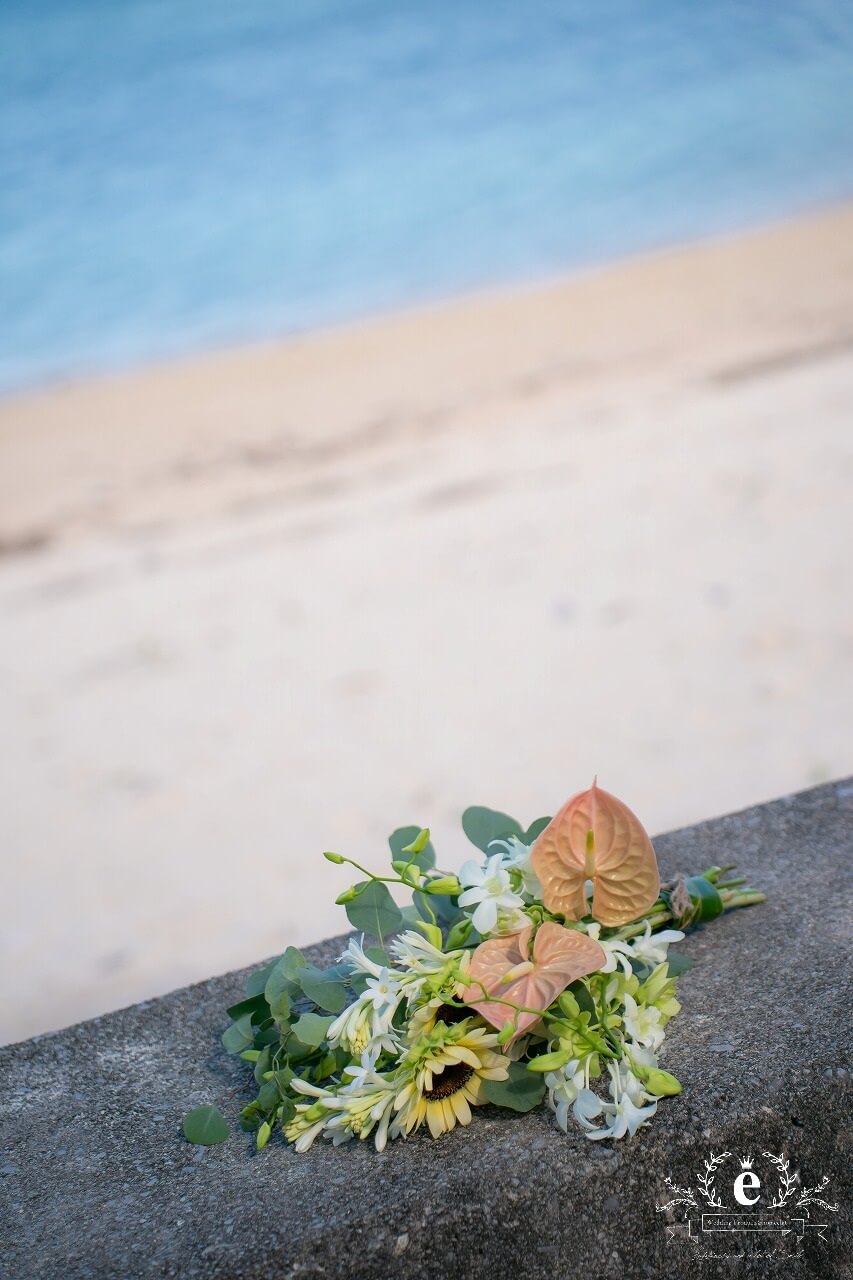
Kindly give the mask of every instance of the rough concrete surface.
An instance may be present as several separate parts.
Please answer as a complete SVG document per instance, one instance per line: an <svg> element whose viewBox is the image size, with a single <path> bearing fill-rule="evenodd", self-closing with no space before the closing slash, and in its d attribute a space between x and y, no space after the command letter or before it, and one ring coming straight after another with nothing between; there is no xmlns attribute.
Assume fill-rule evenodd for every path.
<svg viewBox="0 0 853 1280"><path fill-rule="evenodd" d="M850 1272L849 985L849 857L853 827L853 780L833 784L661 837L656 842L665 874L731 861L770 896L767 905L733 913L690 936L682 946L697 963L680 981L682 1012L670 1026L666 1066L684 1081L684 1094L661 1105L651 1127L623 1144L590 1144L576 1128L564 1137L545 1108L524 1116L482 1107L471 1126L434 1142L426 1135L393 1144L380 1156L368 1144L316 1145L301 1157L275 1139L260 1156L241 1132L216 1149L193 1148L182 1139L181 1118L188 1108L213 1100L235 1121L248 1071L219 1047L224 1006L240 997L244 974L232 973L49 1036L0 1049L0 1274L18 1280L34 1277L274 1277L457 1278L669 1276L847 1276ZM840 1209L812 1219L829 1222L825 1242L809 1231L801 1245L779 1233L717 1236L705 1252L679 1240L666 1244L664 1176L688 1186L711 1152L785 1153L805 1185L831 1178L825 1193ZM338 954L341 938L314 947L311 958L322 964Z"/></svg>

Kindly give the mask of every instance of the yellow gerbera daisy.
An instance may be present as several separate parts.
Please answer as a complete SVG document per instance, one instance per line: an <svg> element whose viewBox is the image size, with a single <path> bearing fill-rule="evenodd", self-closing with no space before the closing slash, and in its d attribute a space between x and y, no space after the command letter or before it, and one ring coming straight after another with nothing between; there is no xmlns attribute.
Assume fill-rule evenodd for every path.
<svg viewBox="0 0 853 1280"><path fill-rule="evenodd" d="M407 1135L426 1122L434 1139L454 1128L457 1123L467 1125L471 1120L471 1107L486 1101L483 1088L486 1079L503 1080L508 1076L509 1059L494 1050L498 1035L482 1026L472 1026L467 1020L450 1026L440 1020L410 1047L403 1061L413 1073L410 1081L400 1092L395 1102L397 1131Z"/></svg>

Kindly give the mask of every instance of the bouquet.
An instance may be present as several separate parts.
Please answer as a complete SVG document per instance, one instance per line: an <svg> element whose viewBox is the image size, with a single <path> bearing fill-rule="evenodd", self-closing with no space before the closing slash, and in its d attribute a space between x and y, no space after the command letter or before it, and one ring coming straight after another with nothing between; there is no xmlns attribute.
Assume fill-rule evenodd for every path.
<svg viewBox="0 0 853 1280"><path fill-rule="evenodd" d="M486 1102L522 1113L546 1102L564 1132L571 1117L590 1140L621 1139L648 1124L662 1099L682 1091L679 1081L661 1066L667 1023L679 1011L676 982L690 961L670 949L691 927L711 921L727 910L763 901L765 896L729 875L734 863L661 885L653 843L630 808L594 784L568 801L553 819L541 818L526 829L505 814L480 807L466 809L461 825L478 852L454 873L437 869L429 829L400 828L390 836L390 874L380 876L337 852L324 853L329 862L355 867L361 878L337 897L356 932L335 966L318 969L293 948L247 980L245 997L227 1010L232 1021L223 1036L224 1048L251 1064L259 1091L240 1116L262 1150L276 1129L302 1153L321 1135L335 1143L372 1138L377 1150L426 1126L434 1139L473 1120L474 1108ZM188 1140L209 1145L228 1137L228 1125L216 1106L197 1107L184 1120ZM387 886L411 892L412 905L400 907Z"/></svg>

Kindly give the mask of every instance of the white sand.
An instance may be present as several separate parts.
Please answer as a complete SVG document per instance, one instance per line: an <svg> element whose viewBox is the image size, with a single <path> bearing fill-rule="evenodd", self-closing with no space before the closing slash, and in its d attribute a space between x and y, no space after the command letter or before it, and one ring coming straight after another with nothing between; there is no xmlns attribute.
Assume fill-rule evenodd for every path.
<svg viewBox="0 0 853 1280"><path fill-rule="evenodd" d="M721 243L680 250L535 288L497 293L333 332L0 401L0 628L2 904L0 1040L24 1037L343 929L346 921L332 899L348 878L319 855L334 847L380 866L386 834L403 821L429 824L447 865L466 855L457 817L467 802L496 804L526 820L552 810L595 773L660 831L850 771L853 761L851 537L853 533L853 210L843 209Z"/></svg>

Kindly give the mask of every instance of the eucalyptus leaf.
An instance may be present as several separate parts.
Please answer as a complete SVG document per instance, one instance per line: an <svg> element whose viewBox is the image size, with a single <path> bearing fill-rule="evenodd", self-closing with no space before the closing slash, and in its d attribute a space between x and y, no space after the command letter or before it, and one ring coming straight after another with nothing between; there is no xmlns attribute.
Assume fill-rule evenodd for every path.
<svg viewBox="0 0 853 1280"><path fill-rule="evenodd" d="M274 1071L274 1077L282 1093L288 1088L295 1074L290 1067L285 1067Z"/></svg>
<svg viewBox="0 0 853 1280"><path fill-rule="evenodd" d="M228 1008L226 1012L231 1019L236 1021L242 1016L247 1013L251 1015L263 1012L266 1008L268 1016L268 1006L263 993L261 993L242 1000Z"/></svg>
<svg viewBox="0 0 853 1280"><path fill-rule="evenodd" d="M370 882L360 895L353 901L346 904L347 915L354 928L378 938L381 943L387 937L399 931L403 924L403 916L384 883L375 880Z"/></svg>
<svg viewBox="0 0 853 1280"><path fill-rule="evenodd" d="M523 837L523 828L516 820L505 814L482 806L471 806L462 814L462 825L466 836L477 848L485 852L493 840L510 836Z"/></svg>
<svg viewBox="0 0 853 1280"><path fill-rule="evenodd" d="M299 1019L293 1024L293 1034L301 1044L310 1048L317 1048L323 1043L329 1028L335 1019L309 1012L301 1015Z"/></svg>
<svg viewBox="0 0 853 1280"><path fill-rule="evenodd" d="M260 1055L254 1067L254 1078L256 1082L260 1084L263 1080L264 1074L269 1070L272 1059L272 1047L268 1045L261 1050Z"/></svg>
<svg viewBox="0 0 853 1280"><path fill-rule="evenodd" d="M678 952L670 950L667 955L668 976L675 979L688 970L693 966L693 960L688 956Z"/></svg>
<svg viewBox="0 0 853 1280"><path fill-rule="evenodd" d="M288 1059L297 1064L301 1063L312 1056L315 1052L317 1046L313 1046L302 1042L291 1032L286 1041L286 1047Z"/></svg>
<svg viewBox="0 0 853 1280"><path fill-rule="evenodd" d="M259 1048L280 1043L281 1033L279 1027L275 1023L270 1022L269 1026L256 1030L254 1038L254 1047Z"/></svg>
<svg viewBox="0 0 853 1280"><path fill-rule="evenodd" d="M524 844L531 846L541 833L550 823L552 819L549 817L541 817L533 822L528 828L522 839Z"/></svg>
<svg viewBox="0 0 853 1280"><path fill-rule="evenodd" d="M291 998L287 990L283 990L275 998L271 1006L269 1006L272 1017L281 1025L288 1020L291 1009Z"/></svg>
<svg viewBox="0 0 853 1280"><path fill-rule="evenodd" d="M508 1108L518 1112L527 1112L539 1105L544 1097L546 1089L544 1078L530 1071L522 1063L512 1062L509 1067L509 1077L505 1080L484 1080L483 1087L485 1097L495 1105Z"/></svg>
<svg viewBox="0 0 853 1280"><path fill-rule="evenodd" d="M270 1080L262 1085L259 1091L257 1098L258 1105L264 1112L268 1112L278 1105L280 1098L279 1088L275 1080Z"/></svg>
<svg viewBox="0 0 853 1280"><path fill-rule="evenodd" d="M272 1010L278 997L285 992L291 999L299 995L299 974L305 966L305 959L295 947L288 947L280 959L271 967L263 993Z"/></svg>
<svg viewBox="0 0 853 1280"><path fill-rule="evenodd" d="M188 1141L196 1145L210 1146L218 1144L226 1140L230 1132L227 1121L217 1107L207 1104L194 1109L183 1119L183 1131Z"/></svg>
<svg viewBox="0 0 853 1280"><path fill-rule="evenodd" d="M253 1045L255 1034L251 1021L251 1013L245 1013L226 1029L222 1036L222 1044L228 1054L237 1054Z"/></svg>
<svg viewBox="0 0 853 1280"><path fill-rule="evenodd" d="M299 979L303 993L318 1006L330 1013L336 1014L342 1011L347 1001L347 991L343 980L349 971L341 965L323 969L311 965L300 970Z"/></svg>
<svg viewBox="0 0 853 1280"><path fill-rule="evenodd" d="M411 825L398 828L388 837L388 843L394 860L400 860L411 863L424 871L432 869L435 865L436 859L435 851L431 841L427 841L423 849L415 854L404 853L404 849L415 840L423 829L415 825Z"/></svg>
<svg viewBox="0 0 853 1280"><path fill-rule="evenodd" d="M274 960L266 966L251 973L245 983L245 989L248 997L251 997L263 994L265 986L270 974L278 961Z"/></svg>

